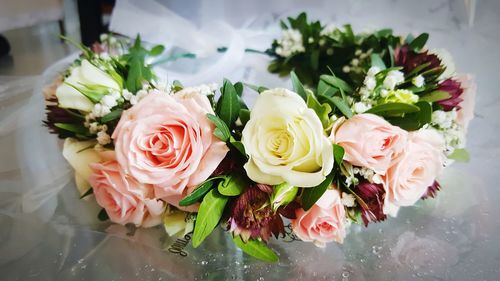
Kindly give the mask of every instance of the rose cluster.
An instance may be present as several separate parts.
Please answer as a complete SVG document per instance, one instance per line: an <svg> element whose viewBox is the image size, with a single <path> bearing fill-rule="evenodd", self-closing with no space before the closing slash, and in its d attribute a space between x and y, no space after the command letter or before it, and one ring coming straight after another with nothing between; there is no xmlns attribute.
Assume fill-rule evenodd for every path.
<svg viewBox="0 0 500 281"><path fill-rule="evenodd" d="M236 246L254 257L273 263L279 257L266 245L271 238L285 235L285 225L289 222L296 237L322 248L332 241L343 243L352 223L367 225L396 215L401 207L412 206L422 199L436 196L441 187L437 179L447 165L466 157L465 134L473 115L475 86L470 76L456 75L448 54L425 49L426 34L404 40L390 33L359 36L360 41L346 41L352 32L347 25L344 30L322 27L319 22L309 24L301 14L297 19L290 19L291 30L284 32L285 38L274 44L275 54L294 57L280 62L280 67L295 67L297 72L291 71L292 88L245 87L244 83L224 80L220 89L211 84L185 88L178 80L170 86L160 82L145 57L160 54L164 47L143 48L139 39L126 49L102 55L99 50L108 50L105 46L91 50L83 47L84 53L45 92L47 103L47 127L64 140L63 155L75 171L75 181L82 197L93 196L102 209L98 217L119 224L140 227L163 226L169 235L184 235L192 231L192 245L196 248L220 225L229 232ZM333 68L312 78L306 67L287 65L319 46L318 52L336 49L327 59ZM243 100L250 88L260 93L251 109ZM346 56L356 56L345 66L346 57L339 58L334 55L340 48Z"/></svg>

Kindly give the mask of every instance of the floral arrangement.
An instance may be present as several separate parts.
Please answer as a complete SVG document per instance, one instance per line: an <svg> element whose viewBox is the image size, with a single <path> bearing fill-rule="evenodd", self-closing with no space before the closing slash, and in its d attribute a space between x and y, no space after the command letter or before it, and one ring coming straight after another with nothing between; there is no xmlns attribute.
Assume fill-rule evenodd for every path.
<svg viewBox="0 0 500 281"><path fill-rule="evenodd" d="M224 80L219 90L215 84L184 87L178 80L169 85L158 82L150 61L164 51L163 46L145 48L138 37L132 45L107 36L104 43L90 49L82 47L82 54L53 84L46 88L47 114L46 126L64 140L63 155L75 170L75 181L82 197L93 196L102 209L98 218L133 227L149 227L163 225L169 235L182 235L192 232L192 245L197 248L219 224L230 234L235 244L249 255L268 262L278 262L278 255L267 245L271 238L283 237L287 220L297 238L322 247L333 241L342 243L352 223L367 225L396 215L400 207L415 205L418 200L436 196L440 186L435 178L454 160L466 160L465 133L472 117L475 87L470 77L455 74L448 55L425 50L427 34L403 40L387 30L355 36L348 25L342 29L326 27L317 22L308 23L304 13L282 24L284 37L275 41L268 53L275 57L269 68L273 72L291 75L292 89L277 88L273 89ZM259 92L251 111L242 98L245 87Z"/></svg>

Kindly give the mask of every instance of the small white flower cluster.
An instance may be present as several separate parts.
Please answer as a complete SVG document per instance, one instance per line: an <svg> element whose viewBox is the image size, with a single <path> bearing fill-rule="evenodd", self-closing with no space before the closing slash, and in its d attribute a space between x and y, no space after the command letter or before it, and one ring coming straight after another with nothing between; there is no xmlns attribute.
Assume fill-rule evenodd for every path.
<svg viewBox="0 0 500 281"><path fill-rule="evenodd" d="M209 84L203 84L193 87L194 91L206 96L208 95L212 95L217 89L218 88L218 84L216 83L211 83Z"/></svg>
<svg viewBox="0 0 500 281"><path fill-rule="evenodd" d="M421 75L419 75L415 77L412 80L412 84L415 86L420 88L420 87L424 86L425 82L425 80L423 76Z"/></svg>
<svg viewBox="0 0 500 281"><path fill-rule="evenodd" d="M356 205L355 198L352 194L347 194L349 193L342 192L341 197L341 202L344 206L349 207L354 207Z"/></svg>
<svg viewBox="0 0 500 281"><path fill-rule="evenodd" d="M375 103L375 93L374 91L377 85L377 82L375 78L375 75L380 72L380 68L376 67L377 66L372 66L368 71L365 77L363 84L359 92L361 99L361 101L354 103L352 109L356 113L362 113L370 109Z"/></svg>
<svg viewBox="0 0 500 281"><path fill-rule="evenodd" d="M100 124L93 119L89 119L94 117L90 114L86 116L86 120L84 124L89 130L90 134L97 134L97 138L96 139L98 143L95 148L98 149L107 144L111 143L111 137L107 134L108 126L105 124ZM95 122L90 122L90 121L94 121Z"/></svg>
<svg viewBox="0 0 500 281"><path fill-rule="evenodd" d="M405 78L404 77L404 73L398 70L393 70L388 72L383 82L383 85L385 89L390 90L394 90L395 87L400 84L404 82Z"/></svg>
<svg viewBox="0 0 500 281"><path fill-rule="evenodd" d="M279 47L276 48L276 54L282 57L288 57L294 54L298 53L305 52L305 49L303 45L302 35L299 30L291 29L287 29L282 31L282 38L278 40Z"/></svg>
<svg viewBox="0 0 500 281"><path fill-rule="evenodd" d="M447 112L440 110L434 111L432 114L431 125L442 135L445 142L446 148L446 152L449 156L456 149L465 147L465 133L462 127L456 123L457 114L455 109Z"/></svg>
<svg viewBox="0 0 500 281"><path fill-rule="evenodd" d="M355 167L354 169L353 167L353 172L355 175L358 174L367 180L371 183L381 184L382 182L381 176L377 174L372 170L368 168L364 167Z"/></svg>
<svg viewBox="0 0 500 281"><path fill-rule="evenodd" d="M341 70L345 73L355 72L353 73L362 73L363 69L361 66L362 61L370 57L370 56L373 51L374 50L370 49L364 53L361 49L357 49L354 54L355 57L351 60L349 65L345 65Z"/></svg>
<svg viewBox="0 0 500 281"><path fill-rule="evenodd" d="M120 93L118 92L113 92L109 94L102 97L99 103L95 104L92 113L94 117L102 117L111 112L111 109L117 105L118 105L118 101L121 97Z"/></svg>
<svg viewBox="0 0 500 281"><path fill-rule="evenodd" d="M125 89L122 93L124 99L130 102L131 105L135 105L141 100L148 95L150 91L144 88L140 90L135 94L135 95Z"/></svg>

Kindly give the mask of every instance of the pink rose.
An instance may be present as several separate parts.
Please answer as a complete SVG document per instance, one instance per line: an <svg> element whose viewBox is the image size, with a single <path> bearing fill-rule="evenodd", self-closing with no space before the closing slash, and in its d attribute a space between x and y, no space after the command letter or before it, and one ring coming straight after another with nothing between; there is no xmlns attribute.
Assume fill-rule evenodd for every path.
<svg viewBox="0 0 500 281"><path fill-rule="evenodd" d="M117 160L126 172L142 183L155 185L155 196L177 207L179 200L191 193L194 188L209 177L226 155L228 148L225 143L221 141L213 135L214 126L206 117L207 113L214 113L207 97L192 90L187 89L171 95L161 92L151 93L130 109L124 112L112 136L115 141L115 147ZM195 205L188 210L193 211L197 209Z"/></svg>
<svg viewBox="0 0 500 281"><path fill-rule="evenodd" d="M386 193L384 201L384 213L395 216L400 206L410 206L416 203L426 192L428 187L432 185L437 176L441 173L446 158L444 152L445 145L442 137L439 133L432 129L425 129L416 131L410 133L408 142L403 152L398 155L392 162L383 179Z"/></svg>
<svg viewBox="0 0 500 281"><path fill-rule="evenodd" d="M93 172L88 180L91 185L98 204L105 209L111 221L124 225L131 222L137 226L149 227L157 225L161 222L161 216L165 208L165 203L154 198L154 189L152 185L146 184L142 184L132 177L124 174L120 166L116 160L112 159L101 163L93 163L89 165Z"/></svg>
<svg viewBox="0 0 500 281"><path fill-rule="evenodd" d="M457 121L464 129L466 133L470 122L474 117L475 98L476 94L477 87L473 78L471 75L460 75L456 78L461 84L464 91L460 98L464 99L459 103L460 108L457 112Z"/></svg>
<svg viewBox="0 0 500 281"><path fill-rule="evenodd" d="M385 174L394 155L402 151L407 141L407 132L396 126L392 125L382 118L373 114L358 114L347 120L339 127L331 138L339 145L345 149L344 160L354 165L359 166L366 167L373 170L379 174Z"/></svg>
<svg viewBox="0 0 500 281"><path fill-rule="evenodd" d="M345 209L341 202L340 193L334 189L331 190L327 190L311 209L310 208L307 212L302 209L297 209L296 214L296 219L292 220L292 226L293 230L298 237L304 241L310 242L310 241L314 242L317 247L325 247L327 242L335 241L341 243L342 243L346 235L345 222Z"/></svg>

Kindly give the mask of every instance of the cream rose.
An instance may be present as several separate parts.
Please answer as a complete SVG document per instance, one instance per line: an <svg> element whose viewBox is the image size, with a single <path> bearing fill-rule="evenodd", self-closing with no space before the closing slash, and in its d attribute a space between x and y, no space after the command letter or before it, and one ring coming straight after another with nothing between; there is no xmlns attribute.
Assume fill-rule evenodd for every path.
<svg viewBox="0 0 500 281"><path fill-rule="evenodd" d="M126 173L132 176L142 183L155 185L155 196L173 205L178 206L178 202L187 195L198 185L208 178L223 159L229 149L225 143L213 136L214 126L206 117L207 113L214 113L207 97L196 92L182 91L173 95L157 91L149 94L133 107L124 112L112 136L115 142L116 158ZM190 211L195 211L196 206L191 206Z"/></svg>
<svg viewBox="0 0 500 281"><path fill-rule="evenodd" d="M331 171L333 167L333 152L331 143L325 135L320 120L314 111L308 108L305 102L295 93L285 89L278 88L264 91L259 95L251 112L251 116L242 133L242 142L249 157L248 161L244 166L249 178L256 182L265 184L274 185L287 182L291 185L302 187L312 187L320 184Z"/></svg>
<svg viewBox="0 0 500 281"><path fill-rule="evenodd" d="M410 133L408 142L405 148L392 162L386 174L383 178L385 191L386 191L383 210L385 214L395 216L400 206L411 206L417 202L432 184L436 178L441 173L446 158L444 152L445 145L442 137L439 133L432 129L422 129Z"/></svg>
<svg viewBox="0 0 500 281"><path fill-rule="evenodd" d="M335 241L341 243L342 243L346 235L346 225L345 210L338 190L334 189L331 189L326 191L318 201L307 212L302 209L298 209L296 212L296 219L292 220L292 227L295 234L304 241L312 242L319 247L325 247L327 242Z"/></svg>
<svg viewBox="0 0 500 281"><path fill-rule="evenodd" d="M88 60L83 60L80 66L74 67L71 71L70 76L64 79L64 83L57 87L56 94L58 101L60 107L80 110L86 112L91 112L94 106L93 102L86 97L76 89L73 87L79 87L83 85L88 86L96 86L105 87L112 91L120 91L121 87L112 77L92 64Z"/></svg>
<svg viewBox="0 0 500 281"><path fill-rule="evenodd" d="M402 151L406 144L408 133L400 128L391 124L379 116L372 114L358 114L342 123L336 131L332 131L331 139L336 143L344 148L345 151L344 160L354 165L368 168L373 170L379 174L385 174L389 166L394 155Z"/></svg>

